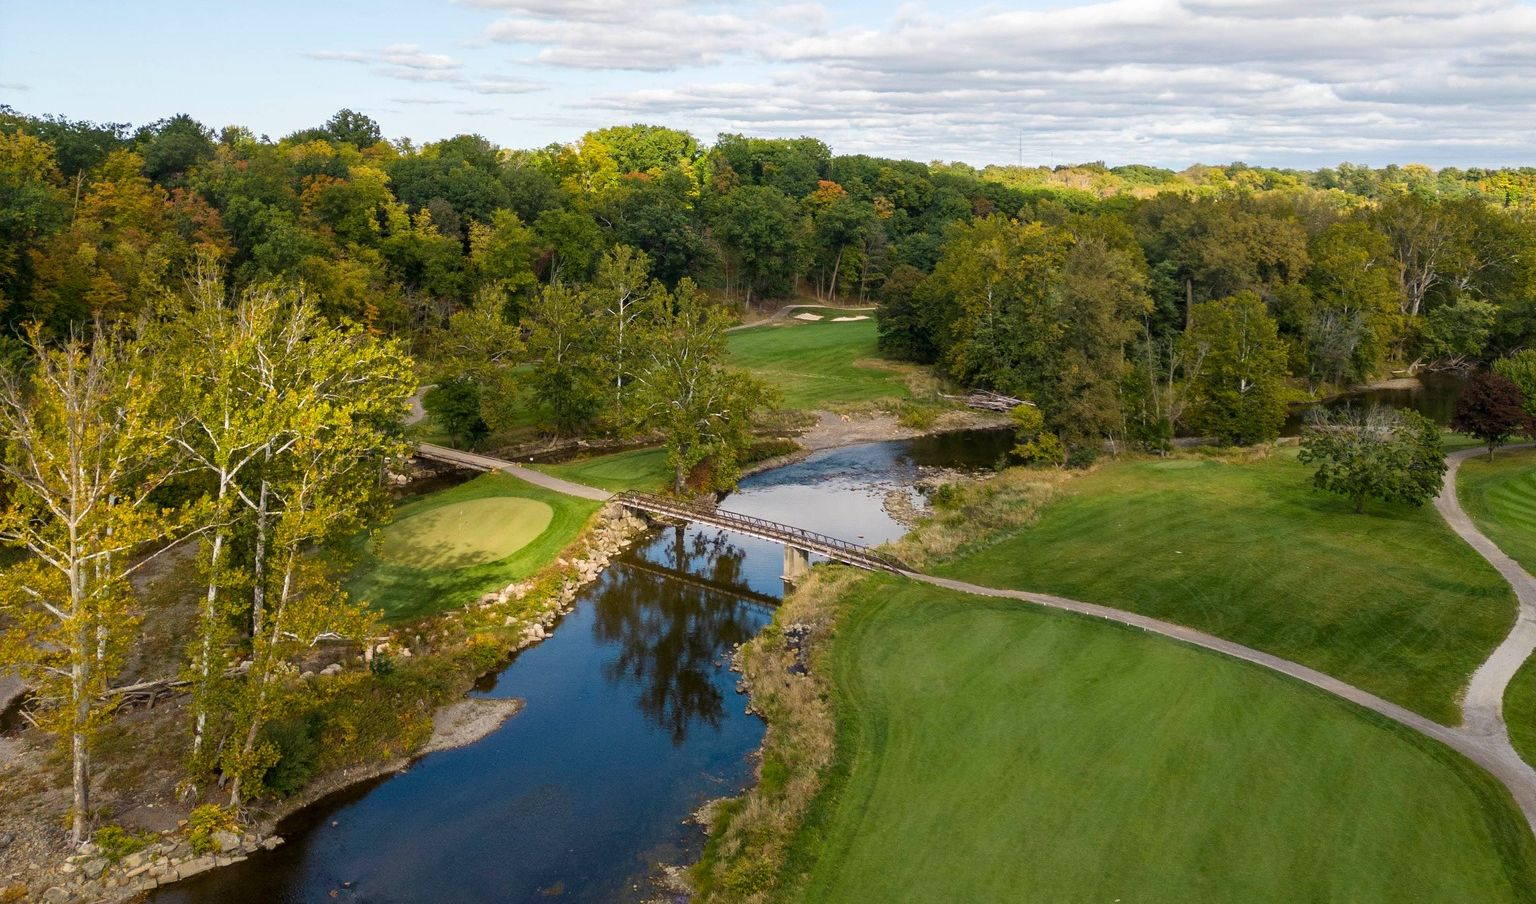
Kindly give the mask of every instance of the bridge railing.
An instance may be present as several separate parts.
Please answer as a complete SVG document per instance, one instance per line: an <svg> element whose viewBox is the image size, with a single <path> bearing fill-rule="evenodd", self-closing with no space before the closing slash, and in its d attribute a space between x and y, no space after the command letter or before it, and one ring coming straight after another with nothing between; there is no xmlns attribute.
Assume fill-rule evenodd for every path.
<svg viewBox="0 0 1536 904"><path fill-rule="evenodd" d="M786 524L730 511L687 504L655 495L629 491L616 496L614 502L654 513L736 529L824 554L860 567L897 572L908 570L904 564L894 558L875 552L868 547L825 534Z"/></svg>

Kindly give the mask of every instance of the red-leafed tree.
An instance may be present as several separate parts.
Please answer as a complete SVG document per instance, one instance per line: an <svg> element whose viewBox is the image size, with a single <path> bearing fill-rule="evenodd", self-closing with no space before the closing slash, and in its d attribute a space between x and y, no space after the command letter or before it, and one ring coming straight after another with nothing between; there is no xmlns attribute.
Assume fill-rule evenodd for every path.
<svg viewBox="0 0 1536 904"><path fill-rule="evenodd" d="M1536 433L1536 423L1526 410L1524 393L1513 381L1499 373L1484 371L1474 375L1463 390L1450 423L1454 430L1476 437L1487 446L1490 461L1496 447L1515 435Z"/></svg>

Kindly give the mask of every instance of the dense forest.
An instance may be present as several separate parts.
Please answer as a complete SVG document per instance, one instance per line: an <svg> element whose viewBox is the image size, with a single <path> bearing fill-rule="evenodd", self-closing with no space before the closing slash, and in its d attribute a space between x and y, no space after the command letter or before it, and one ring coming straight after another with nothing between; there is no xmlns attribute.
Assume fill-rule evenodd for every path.
<svg viewBox="0 0 1536 904"><path fill-rule="evenodd" d="M301 281L324 314L407 340L446 389L438 407L470 411L469 431L508 420L509 371L537 395L542 425L565 432L621 431L647 414L626 409L624 386L645 376L626 350L649 322L689 317L702 324L711 305L761 304L789 297L881 303L881 345L888 355L938 365L954 380L1034 399L1066 454L1092 455L1107 439L1157 447L1178 428L1241 443L1272 437L1288 403L1401 367L1464 366L1524 348L1536 329L1536 171L1344 166L1307 173L1234 164L1173 171L1147 166L986 167L834 155L822 141L719 135L712 146L676 129L639 125L593 130L574 143L530 150L503 149L474 134L423 144L384 140L378 123L350 110L276 141L233 125L217 133L184 115L139 127L24 114L0 108L0 328L10 342L32 322L59 336L76 324L129 320L179 290L199 265L216 267L231 289Z"/></svg>

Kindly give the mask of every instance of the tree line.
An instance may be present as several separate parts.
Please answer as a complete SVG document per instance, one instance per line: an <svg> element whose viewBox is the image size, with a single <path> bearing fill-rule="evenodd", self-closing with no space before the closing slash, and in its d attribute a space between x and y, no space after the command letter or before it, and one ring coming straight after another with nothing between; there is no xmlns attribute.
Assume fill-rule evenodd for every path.
<svg viewBox="0 0 1536 904"><path fill-rule="evenodd" d="M616 410L634 376L634 360L620 362L611 405L564 353L594 361L607 337L571 334L570 325L613 331L628 315L611 313L615 255L640 260L657 289L748 303L792 296L881 302L882 346L889 355L937 364L956 380L1034 399L1066 456L1091 456L1105 441L1155 447L1177 430L1243 443L1272 436L1290 402L1372 377L1388 366L1467 365L1527 347L1533 330L1533 171L1348 165L1308 172L1245 166L1195 166L1178 173L1147 166L977 167L833 154L822 141L721 135L708 146L686 132L644 124L598 129L567 145L511 150L471 134L435 142L385 141L376 121L345 109L323 124L274 141L234 125L216 132L183 115L138 128L24 114L0 110L0 331L15 345L29 322L60 336L75 323L136 317L202 255L216 256L232 289L277 279L307 285L327 316L350 318L434 358L463 339L452 331L455 317L492 316L518 334L521 364L541 367L538 423L561 432L614 431L634 419ZM506 421L506 399L469 398L460 366L458 410L483 409L487 426ZM512 342L481 354L507 364Z"/></svg>

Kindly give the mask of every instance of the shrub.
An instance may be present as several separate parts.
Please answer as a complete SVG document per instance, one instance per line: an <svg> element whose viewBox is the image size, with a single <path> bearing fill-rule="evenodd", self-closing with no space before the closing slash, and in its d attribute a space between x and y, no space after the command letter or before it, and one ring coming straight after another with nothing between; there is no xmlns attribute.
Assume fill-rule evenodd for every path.
<svg viewBox="0 0 1536 904"><path fill-rule="evenodd" d="M902 426L912 429L925 430L931 428L938 418L939 412L935 407L920 404L908 401L902 404L897 416L898 423Z"/></svg>
<svg viewBox="0 0 1536 904"><path fill-rule="evenodd" d="M195 854L206 854L215 852L218 846L214 836L220 832L236 832L237 826L233 812L215 804L204 804L195 808L190 815L185 832Z"/></svg>
<svg viewBox="0 0 1536 904"><path fill-rule="evenodd" d="M311 717L294 717L269 723L264 730L265 740L277 751L277 760L265 773L261 783L270 792L282 797L296 793L309 783L317 771L320 749L317 738L320 727L317 720Z"/></svg>
<svg viewBox="0 0 1536 904"><path fill-rule="evenodd" d="M157 838L153 832L134 833L118 825L106 825L98 829L93 836L93 841L99 849L102 857L114 864L126 857L144 849Z"/></svg>

